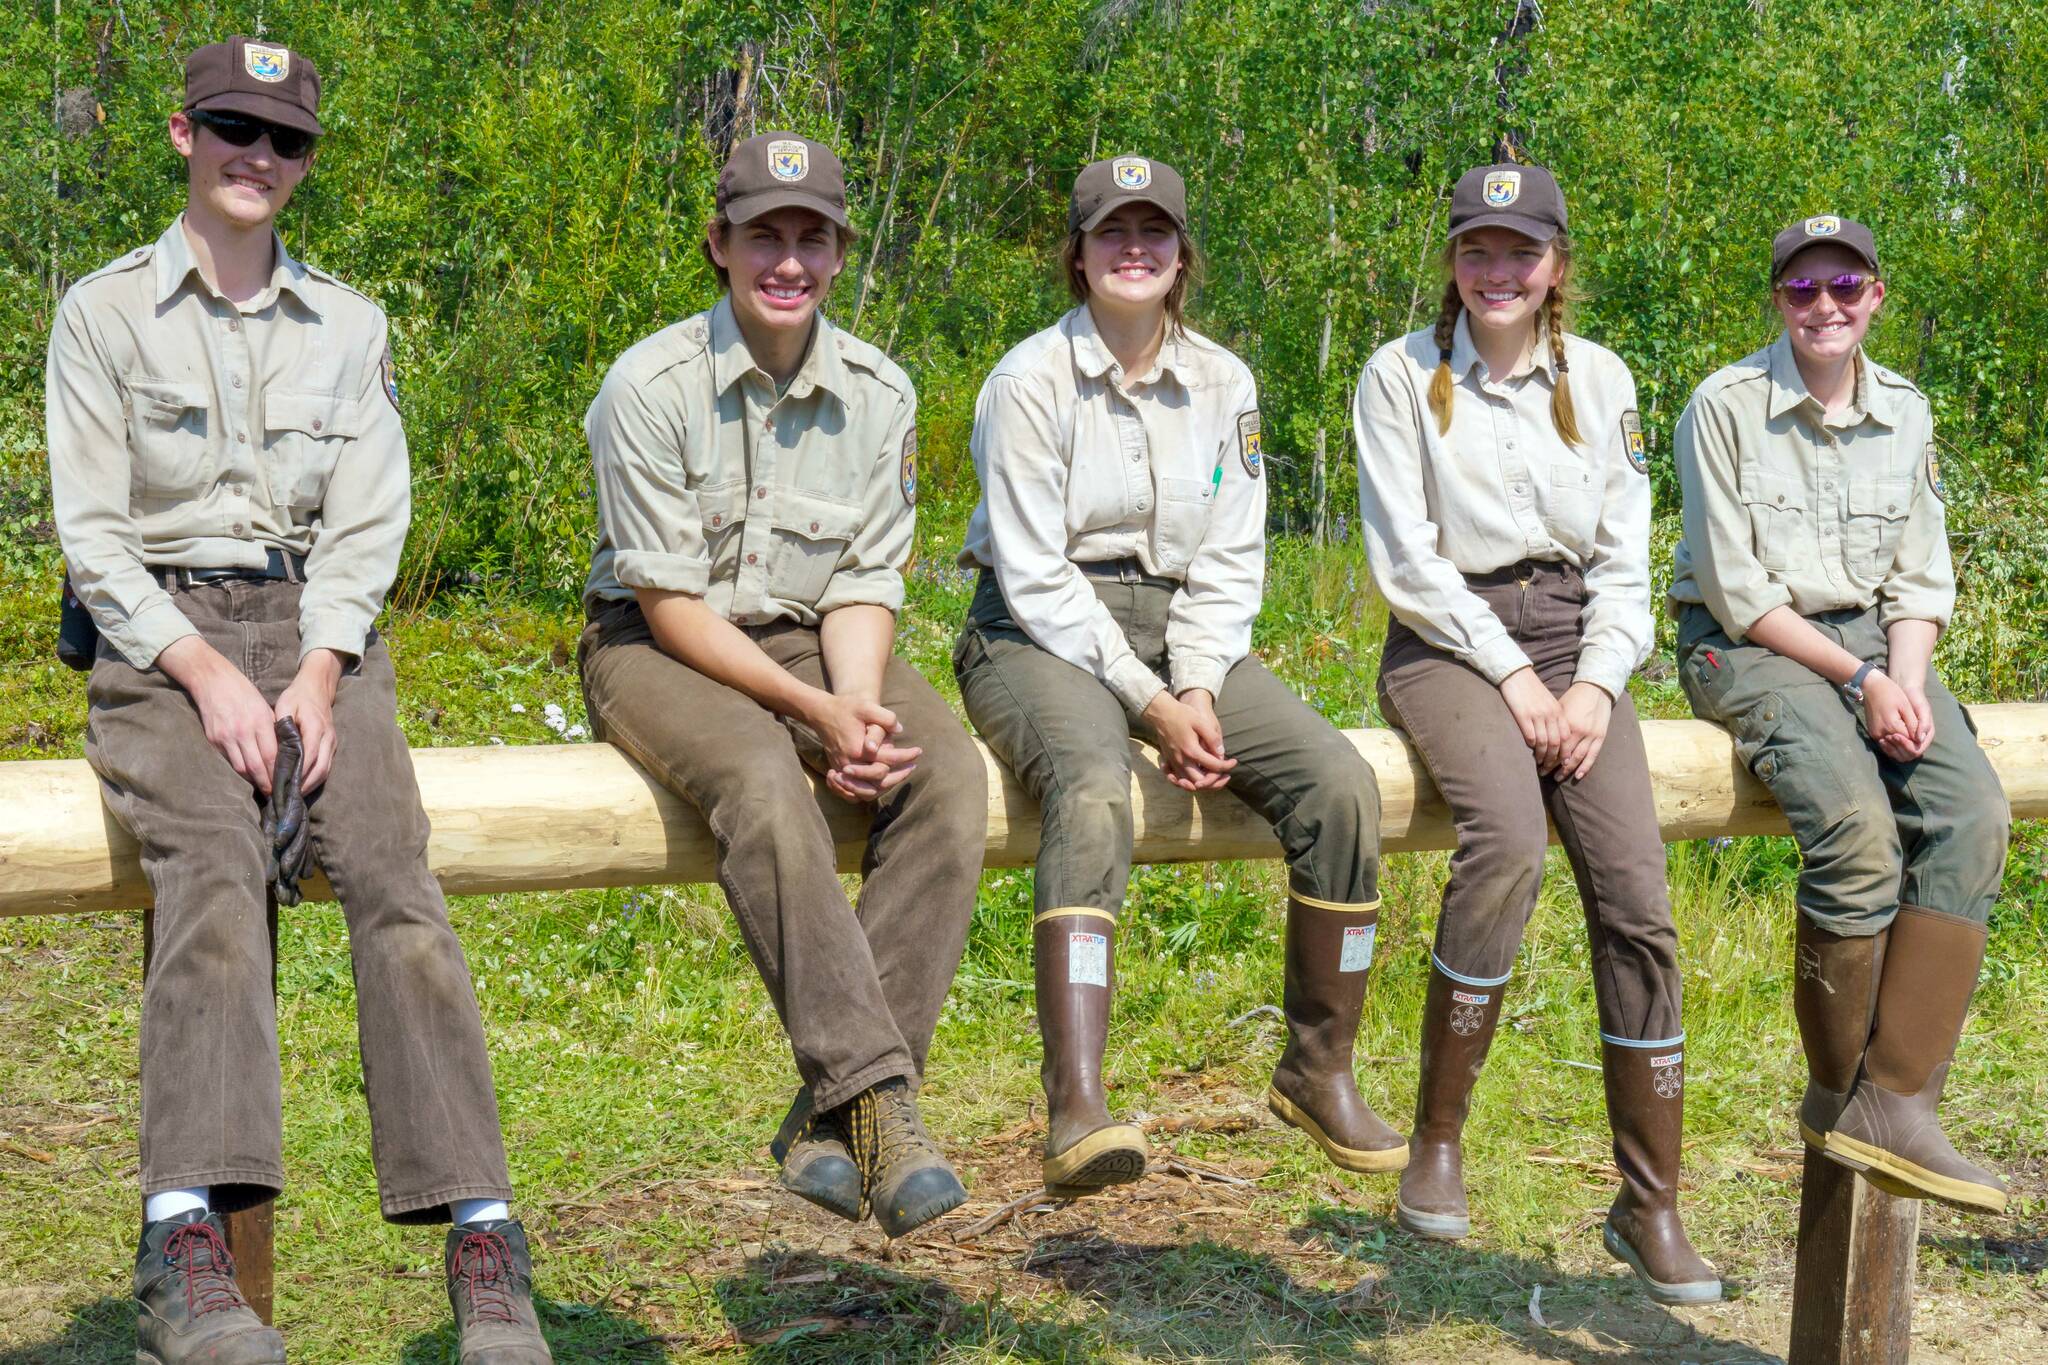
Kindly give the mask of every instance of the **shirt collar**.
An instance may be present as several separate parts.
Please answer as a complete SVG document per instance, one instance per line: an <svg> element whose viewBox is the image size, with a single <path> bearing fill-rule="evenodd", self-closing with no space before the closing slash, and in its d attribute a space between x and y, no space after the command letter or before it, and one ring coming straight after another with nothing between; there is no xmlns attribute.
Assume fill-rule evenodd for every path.
<svg viewBox="0 0 2048 1365"><path fill-rule="evenodd" d="M1071 310L1065 321L1077 368L1091 379L1101 379L1119 364L1101 337L1088 306L1084 303ZM1162 345L1152 373L1141 376L1123 375L1124 383L1151 383L1170 374L1184 389L1198 388L1201 377L1201 363L1198 351L1184 336L1176 336Z"/></svg>
<svg viewBox="0 0 2048 1365"><path fill-rule="evenodd" d="M154 253L155 277L155 301L160 305L167 301L196 273L204 289L219 296L217 288L205 277L184 230L184 216L182 212L158 239ZM318 317L322 313L307 284L308 268L289 254L281 238L273 228L272 241L274 264L269 284L253 301L258 309L265 306L276 293L288 293L309 312Z"/></svg>
<svg viewBox="0 0 2048 1365"><path fill-rule="evenodd" d="M1468 311L1460 308L1454 327L1450 362L1454 379L1461 380L1477 366L1482 369L1481 382L1485 382L1484 362L1473 343ZM1556 378L1555 361L1549 345L1547 321L1539 314L1534 346L1526 366L1508 377L1513 380L1526 375L1540 374L1554 383Z"/></svg>
<svg viewBox="0 0 2048 1365"><path fill-rule="evenodd" d="M820 312L814 316L813 333L804 358L783 396L808 397L813 389L823 388L844 402L850 397L850 379L841 356L842 335ZM759 373L765 378L771 378L756 362L740 328L728 292L714 307L710 315L709 340L713 355L713 382L720 395L749 373Z"/></svg>
<svg viewBox="0 0 2048 1365"><path fill-rule="evenodd" d="M1824 413L1823 405L1811 393L1798 369L1788 330L1782 332L1769 349L1770 400L1768 414L1773 419L1804 404L1812 404L1817 421ZM1856 359L1856 374L1853 413L1856 422L1868 418L1888 427L1897 425L1897 408L1887 388L1875 381L1868 357L1859 349Z"/></svg>

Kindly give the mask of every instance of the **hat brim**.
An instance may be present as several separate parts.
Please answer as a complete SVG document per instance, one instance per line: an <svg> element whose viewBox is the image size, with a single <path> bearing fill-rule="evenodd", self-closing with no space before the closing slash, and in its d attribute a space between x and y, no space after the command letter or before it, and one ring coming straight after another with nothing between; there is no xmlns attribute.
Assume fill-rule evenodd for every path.
<svg viewBox="0 0 2048 1365"><path fill-rule="evenodd" d="M800 208L814 212L843 228L851 226L844 209L808 191L785 188L765 191L732 199L724 206L723 215L728 222L737 226L782 208Z"/></svg>
<svg viewBox="0 0 2048 1365"><path fill-rule="evenodd" d="M1445 240L1453 241L1459 236L1475 230L1498 227L1508 229L1539 243L1547 243L1555 239L1563 229L1558 224L1528 215L1506 212L1487 212L1453 224Z"/></svg>
<svg viewBox="0 0 2048 1365"><path fill-rule="evenodd" d="M314 135L324 135L326 130L317 117L294 102L261 92L247 91L229 91L208 97L188 106L186 112L236 113Z"/></svg>
<svg viewBox="0 0 2048 1365"><path fill-rule="evenodd" d="M1084 232L1090 231L1097 227L1114 211L1129 204L1139 203L1151 205L1167 215L1179 227L1185 229L1186 225L1184 213L1176 211L1170 204L1152 194L1141 192L1132 192L1110 198L1097 208L1093 214L1077 225L1077 230Z"/></svg>
<svg viewBox="0 0 2048 1365"><path fill-rule="evenodd" d="M1848 252L1866 264L1873 272L1881 273L1881 267L1872 253L1866 251L1860 246L1836 237L1806 239L1773 261L1770 274L1773 282L1777 281L1797 256L1807 250L1822 247L1837 247Z"/></svg>

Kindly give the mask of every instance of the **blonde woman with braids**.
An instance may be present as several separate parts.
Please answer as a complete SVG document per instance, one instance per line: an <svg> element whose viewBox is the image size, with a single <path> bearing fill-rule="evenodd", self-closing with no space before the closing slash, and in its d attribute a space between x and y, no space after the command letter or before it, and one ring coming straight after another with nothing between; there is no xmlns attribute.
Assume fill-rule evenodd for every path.
<svg viewBox="0 0 2048 1365"><path fill-rule="evenodd" d="M1614 354L1564 330L1564 298L1572 262L1562 192L1547 169L1507 164L1471 169L1455 187L1445 259L1449 275L1437 323L1383 346L1366 365L1354 399L1362 522L1373 575L1392 612L1377 689L1385 716L1413 740L1452 811L1459 839L1436 933L1422 1034L1418 1107L1396 1220L1415 1235L1453 1240L1470 1231L1459 1136L1545 866L1546 816L1554 821L1577 877L1588 927L1614 1153L1623 1183L1605 1222L1604 1243L1664 1303L1712 1301L1721 1295L1717 1272L1693 1250L1676 1212L1682 1122L1683 1034L1673 926L1642 738L1625 684L1653 643L1648 564L1649 481L1631 374Z"/></svg>

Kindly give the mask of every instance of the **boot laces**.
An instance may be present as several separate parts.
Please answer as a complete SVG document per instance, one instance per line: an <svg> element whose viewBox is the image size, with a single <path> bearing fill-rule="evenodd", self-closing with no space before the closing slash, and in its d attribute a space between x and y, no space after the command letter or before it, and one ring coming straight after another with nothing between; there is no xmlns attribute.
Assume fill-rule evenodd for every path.
<svg viewBox="0 0 2048 1365"><path fill-rule="evenodd" d="M471 1321L517 1322L513 1307L512 1254L506 1239L496 1231L473 1231L465 1234L457 1247L454 1279L468 1301Z"/></svg>
<svg viewBox="0 0 2048 1365"><path fill-rule="evenodd" d="M848 1102L843 1111L849 1151L862 1177L861 1219L870 1215L873 1192L887 1185L897 1167L920 1156L929 1145L906 1087L885 1085L870 1088Z"/></svg>
<svg viewBox="0 0 2048 1365"><path fill-rule="evenodd" d="M167 1239L164 1250L166 1264L181 1272L185 1278L188 1312L194 1317L246 1307L246 1302L234 1279L234 1262L223 1238L212 1223L201 1221L181 1226Z"/></svg>

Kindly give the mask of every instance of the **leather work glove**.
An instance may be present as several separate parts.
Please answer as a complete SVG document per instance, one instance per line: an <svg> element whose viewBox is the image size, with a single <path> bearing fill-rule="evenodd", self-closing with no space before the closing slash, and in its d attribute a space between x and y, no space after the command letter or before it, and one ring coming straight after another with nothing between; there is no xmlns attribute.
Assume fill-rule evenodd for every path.
<svg viewBox="0 0 2048 1365"><path fill-rule="evenodd" d="M277 754L273 772L273 785L265 807L262 828L272 856L271 889L279 906L296 906L303 898L298 882L307 874L310 856L306 807L301 785L304 756L302 740L294 719L288 716L276 722Z"/></svg>

